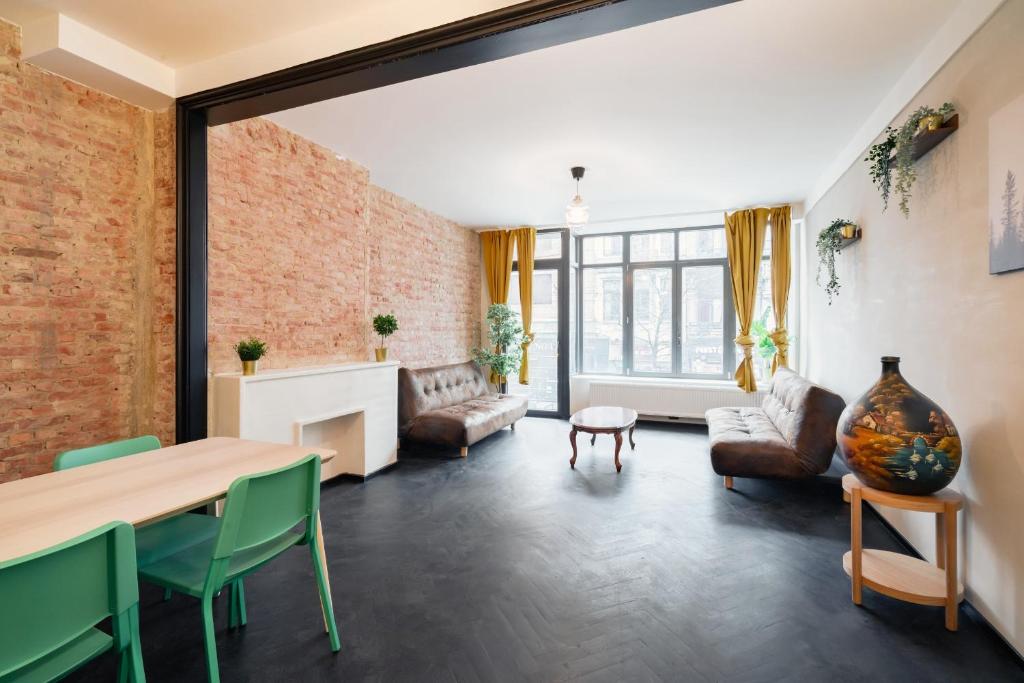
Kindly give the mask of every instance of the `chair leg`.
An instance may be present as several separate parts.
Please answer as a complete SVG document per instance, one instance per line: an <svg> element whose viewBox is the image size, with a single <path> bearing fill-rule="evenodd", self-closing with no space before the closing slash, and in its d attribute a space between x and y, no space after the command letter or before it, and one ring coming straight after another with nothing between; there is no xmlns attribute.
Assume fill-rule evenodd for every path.
<svg viewBox="0 0 1024 683"><path fill-rule="evenodd" d="M163 600L168 602L171 598L172 594L172 590L169 588L165 588Z"/></svg>
<svg viewBox="0 0 1024 683"><path fill-rule="evenodd" d="M460 448L460 457L465 458L468 456L468 447L465 447L465 446Z"/></svg>
<svg viewBox="0 0 1024 683"><path fill-rule="evenodd" d="M232 582L229 588L229 629L235 629L238 625L238 611L237 607L238 601L238 593L236 583Z"/></svg>
<svg viewBox="0 0 1024 683"><path fill-rule="evenodd" d="M245 602L244 587L244 580L240 578L236 581L237 591L237 603L236 603L238 619L240 626L247 626L247 618Z"/></svg>
<svg viewBox="0 0 1024 683"><path fill-rule="evenodd" d="M137 606L132 609L130 614L131 642L129 648L130 673L129 678L132 683L145 683L145 676L143 664L139 628L139 617L138 608Z"/></svg>
<svg viewBox="0 0 1024 683"><path fill-rule="evenodd" d="M202 613L204 632L204 641L208 672L208 678L211 683L219 683L219 668L216 649L216 643L214 627L212 603L212 596L204 595L202 599Z"/></svg>
<svg viewBox="0 0 1024 683"><path fill-rule="evenodd" d="M733 476L724 476L724 485L726 489L733 490Z"/></svg>
<svg viewBox="0 0 1024 683"><path fill-rule="evenodd" d="M315 576L320 594L321 602L333 652L338 652L340 648L340 641L337 629L333 607L331 593L327 584L327 578L322 566L318 543L309 543Z"/></svg>

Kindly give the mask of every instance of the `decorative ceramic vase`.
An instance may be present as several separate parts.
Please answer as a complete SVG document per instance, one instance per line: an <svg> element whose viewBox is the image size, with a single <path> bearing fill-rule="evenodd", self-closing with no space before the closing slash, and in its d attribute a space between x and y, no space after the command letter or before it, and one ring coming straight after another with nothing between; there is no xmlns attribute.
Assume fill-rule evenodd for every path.
<svg viewBox="0 0 1024 683"><path fill-rule="evenodd" d="M950 483L958 470L962 454L961 441L953 422L943 409L908 384L899 371L899 357L881 357L882 374L878 381L861 397L843 411L837 431L837 439L849 469L865 484L873 488L901 494L925 495L938 491Z"/></svg>
<svg viewBox="0 0 1024 683"><path fill-rule="evenodd" d="M375 356L377 362L383 362L387 360L387 356L388 350L385 346L380 348L375 348Z"/></svg>
<svg viewBox="0 0 1024 683"><path fill-rule="evenodd" d="M257 374L258 360L242 360L243 371L242 372L243 376L252 376Z"/></svg>

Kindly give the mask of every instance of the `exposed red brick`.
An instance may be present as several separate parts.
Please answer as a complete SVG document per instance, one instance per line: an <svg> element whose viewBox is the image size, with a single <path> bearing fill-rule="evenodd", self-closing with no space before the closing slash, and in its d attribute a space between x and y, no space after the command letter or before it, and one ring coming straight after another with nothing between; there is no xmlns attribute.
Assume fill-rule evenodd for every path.
<svg viewBox="0 0 1024 683"><path fill-rule="evenodd" d="M172 115L148 112L21 62L20 29L0 21L0 157L4 158L0 181L0 445L0 482L49 471L57 451L152 432L168 443L173 436L174 187Z"/></svg>
<svg viewBox="0 0 1024 683"><path fill-rule="evenodd" d="M262 118L211 128L209 142L209 366L212 372L238 371L239 362L231 347L239 339L255 334L268 342L271 351L261 365L267 368L369 360L377 343L369 323L376 313L394 312L401 328L388 342L392 357L413 367L465 360L476 341L480 291L480 249L477 235L370 183L368 170Z"/></svg>

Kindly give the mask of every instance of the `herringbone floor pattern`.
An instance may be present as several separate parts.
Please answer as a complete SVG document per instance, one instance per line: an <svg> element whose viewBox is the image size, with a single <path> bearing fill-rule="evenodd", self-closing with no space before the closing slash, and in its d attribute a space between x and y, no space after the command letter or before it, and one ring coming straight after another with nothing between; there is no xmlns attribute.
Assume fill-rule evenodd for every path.
<svg viewBox="0 0 1024 683"><path fill-rule="evenodd" d="M737 480L737 491L727 492L708 466L706 430L697 427L640 425L636 452L624 455L621 475L614 472L611 437L601 437L593 448L582 438L577 470L570 470L566 422L529 418L472 448L467 461L424 451L403 454L398 467L364 484L341 482L324 487L324 527L343 650L332 656L322 627L307 553L298 548L246 580L249 625L240 631L227 630L227 604L218 610L221 671L225 681L345 680L350 681L973 681L1024 679L1024 673L1007 647L965 608L958 634L946 633L940 609L906 605L866 591L864 608L853 607L840 557L848 547L848 514L835 476L797 483ZM196 602L179 596L166 604L149 588L143 590L142 643L150 681L202 680L204 674L199 612ZM897 549L894 539L875 517L866 517L866 545ZM77 680L110 680L114 672L109 656L79 672Z"/></svg>

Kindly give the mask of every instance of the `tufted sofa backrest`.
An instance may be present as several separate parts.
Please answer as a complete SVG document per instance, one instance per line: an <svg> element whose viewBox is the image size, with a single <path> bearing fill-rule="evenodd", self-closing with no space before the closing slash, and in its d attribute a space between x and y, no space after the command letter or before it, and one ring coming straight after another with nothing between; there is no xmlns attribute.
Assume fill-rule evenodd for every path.
<svg viewBox="0 0 1024 683"><path fill-rule="evenodd" d="M399 424L403 425L422 413L460 404L466 401L489 393L489 387L481 369L474 361L449 365L416 369L400 368L398 377L399 385Z"/></svg>
<svg viewBox="0 0 1024 683"><path fill-rule="evenodd" d="M779 368L773 376L769 392L762 403L762 408L801 460L813 471L823 471L831 460L836 447L836 426L846 403L838 395L809 381L787 368Z"/></svg>

